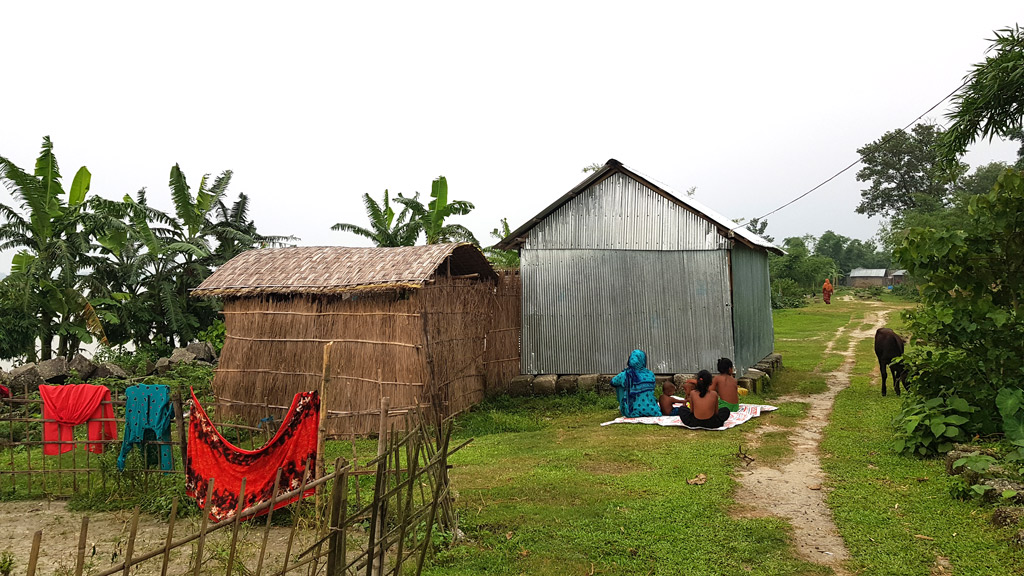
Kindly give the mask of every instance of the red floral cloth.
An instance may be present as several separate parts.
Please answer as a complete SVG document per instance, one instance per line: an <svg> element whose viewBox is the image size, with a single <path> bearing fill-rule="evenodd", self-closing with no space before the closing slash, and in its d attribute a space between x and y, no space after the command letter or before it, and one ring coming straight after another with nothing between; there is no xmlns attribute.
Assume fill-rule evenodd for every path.
<svg viewBox="0 0 1024 576"><path fill-rule="evenodd" d="M75 385L39 385L39 391L43 401L43 418L54 422L44 422L43 427L44 455L55 455L73 450L73 427L88 421L88 437L90 441L117 440L117 429L109 390L106 386L83 384ZM103 453L103 443L88 443L87 448L91 453ZM99 418L106 419L98 422Z"/></svg>
<svg viewBox="0 0 1024 576"><path fill-rule="evenodd" d="M243 509L271 500L277 469L283 469L279 493L299 489L308 459L311 472L315 469L320 400L317 392L302 392L296 395L275 437L259 449L250 451L233 446L218 431L193 394L187 450L186 477L186 490L188 495L196 498L199 508L208 510L210 518L215 521L233 517L236 511L242 479L247 479ZM215 479L212 500L208 508L204 502L210 478ZM284 507L297 498L276 503L275 508ZM309 490L303 496L313 495L316 490Z"/></svg>
<svg viewBox="0 0 1024 576"><path fill-rule="evenodd" d="M10 390L7 386L3 385L0 385L0 397L5 398L11 398L11 394Z"/></svg>

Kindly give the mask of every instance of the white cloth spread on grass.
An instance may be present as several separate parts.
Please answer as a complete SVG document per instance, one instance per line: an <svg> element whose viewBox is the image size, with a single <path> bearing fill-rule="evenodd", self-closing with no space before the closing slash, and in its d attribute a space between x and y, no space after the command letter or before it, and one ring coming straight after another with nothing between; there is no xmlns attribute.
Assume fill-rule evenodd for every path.
<svg viewBox="0 0 1024 576"><path fill-rule="evenodd" d="M767 405L739 404L739 410L731 413L728 419L722 427L713 429L690 427L684 425L678 416L665 416L632 418L620 417L608 422L604 422L600 426L606 426L612 424L654 424L662 426L671 426L705 430L725 430L742 424L753 418L760 416L764 412L768 412L778 409L774 406Z"/></svg>

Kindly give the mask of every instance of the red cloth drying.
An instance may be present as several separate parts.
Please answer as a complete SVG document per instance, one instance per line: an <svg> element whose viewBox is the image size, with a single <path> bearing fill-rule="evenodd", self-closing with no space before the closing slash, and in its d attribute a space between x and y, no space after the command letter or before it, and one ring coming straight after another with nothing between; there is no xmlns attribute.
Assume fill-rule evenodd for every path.
<svg viewBox="0 0 1024 576"><path fill-rule="evenodd" d="M210 518L215 521L233 517L236 512L242 479L246 479L245 496L242 509L270 500L278 467L282 470L279 494L300 488L308 459L311 472L316 467L320 401L317 391L297 393L275 437L259 449L250 451L233 446L217 430L193 393L187 450L186 477L186 493L196 498L199 508L208 510ZM208 508L204 502L210 478L215 479L212 500ZM278 502L274 509L285 506L299 498ZM306 492L303 496L315 495L315 489Z"/></svg>
<svg viewBox="0 0 1024 576"><path fill-rule="evenodd" d="M0 385L0 397L5 398L11 398L12 396L10 390L7 386L3 385Z"/></svg>
<svg viewBox="0 0 1024 576"><path fill-rule="evenodd" d="M55 455L73 450L73 427L88 421L88 439L93 442L117 439L117 428L111 403L111 395L108 387L97 385L80 384L76 385L39 385L39 391L43 401L43 419L55 422L44 422L43 429L44 455ZM103 452L103 443L89 443L86 448L91 452L99 454ZM98 422L99 418L106 419Z"/></svg>

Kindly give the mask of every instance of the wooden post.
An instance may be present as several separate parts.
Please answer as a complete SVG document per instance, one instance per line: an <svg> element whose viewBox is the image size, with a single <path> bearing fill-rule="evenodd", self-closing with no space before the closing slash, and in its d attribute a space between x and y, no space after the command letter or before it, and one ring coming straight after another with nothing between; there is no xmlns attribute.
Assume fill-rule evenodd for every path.
<svg viewBox="0 0 1024 576"><path fill-rule="evenodd" d="M134 510L131 526L129 538L127 543L127 547L125 555L123 575L128 576L131 568L131 562L134 552L134 545L137 534L139 514L140 514L140 507L136 506Z"/></svg>
<svg viewBox="0 0 1024 576"><path fill-rule="evenodd" d="M385 455L388 445L388 418L390 403L390 397L382 397L380 401L380 416L378 438L377 457L379 458ZM380 509L375 515L375 532L378 538L383 538L385 505L386 501L380 500L379 496L387 492L386 487L387 465L382 470L378 468L378 473L385 477L380 481L385 483L385 488L375 491L374 499L377 503ZM374 549L372 560L372 575L383 575L383 550L378 554ZM375 545L371 538L370 547Z"/></svg>
<svg viewBox="0 0 1024 576"><path fill-rule="evenodd" d="M231 575L235 559L237 544L237 539L239 528L241 521L241 515L245 500L246 477L243 477L241 483L234 519L234 524L232 530L232 537L230 545L228 563L227 562L226 574Z"/></svg>
<svg viewBox="0 0 1024 576"><path fill-rule="evenodd" d="M39 551L42 534L42 530L39 530L34 533L31 548L27 572L27 576L35 576L36 567L38 560Z"/></svg>
<svg viewBox="0 0 1024 576"><path fill-rule="evenodd" d="M338 561L342 567L347 566L346 544L348 495L348 468L340 475L336 467L335 476L335 495L334 506L331 514L332 538L329 544L328 569L327 576L334 576L337 572Z"/></svg>
<svg viewBox="0 0 1024 576"><path fill-rule="evenodd" d="M325 461L324 454L324 447L326 432L327 411L326 390L327 384L330 378L329 371L329 358L333 342L328 342L324 347L322 373L322 378L319 393L320 408L317 447L316 470L317 468L316 479L321 478L324 474ZM317 504L319 501L319 490L317 496Z"/></svg>
<svg viewBox="0 0 1024 576"><path fill-rule="evenodd" d="M75 576L82 576L84 568L85 551L86 547L89 519L87 515L82 518L82 522L79 539L76 562Z"/></svg>
<svg viewBox="0 0 1024 576"><path fill-rule="evenodd" d="M194 576L200 576L202 561L202 554L206 538L208 522L209 521L211 501L214 491L215 478L211 477L209 481L202 510L202 517L197 548L194 571Z"/></svg>
<svg viewBox="0 0 1024 576"><path fill-rule="evenodd" d="M175 395L174 407L176 412L175 416L177 423L180 449L182 466L183 468L187 467L187 455L186 432L183 415L183 401L180 386Z"/></svg>
<svg viewBox="0 0 1024 576"><path fill-rule="evenodd" d="M275 506L275 501L279 494L280 482L282 473L282 469L278 467L270 501L270 507L267 514L267 518L257 566L255 572L255 576L260 576L265 556L271 525L273 513Z"/></svg>
<svg viewBox="0 0 1024 576"><path fill-rule="evenodd" d="M292 509L293 522L287 543L283 567L280 574L286 574L288 571L288 565L296 531L299 520L299 516L307 482L311 474L309 469L311 462L307 459L304 469L298 497Z"/></svg>
<svg viewBox="0 0 1024 576"><path fill-rule="evenodd" d="M177 495L172 502L172 508L169 519L167 536L165 542L161 572L161 576L166 576L168 569L169 559L174 529L179 501Z"/></svg>

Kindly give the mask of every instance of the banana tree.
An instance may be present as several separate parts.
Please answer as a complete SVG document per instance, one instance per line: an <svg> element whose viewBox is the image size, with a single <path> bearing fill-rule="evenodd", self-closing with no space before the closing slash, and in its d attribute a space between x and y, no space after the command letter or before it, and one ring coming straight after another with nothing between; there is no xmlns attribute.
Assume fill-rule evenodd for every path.
<svg viewBox="0 0 1024 576"><path fill-rule="evenodd" d="M81 285L89 266L90 238L83 225L88 218L85 200L91 184L91 175L84 165L78 170L67 193L62 187L60 171L50 138L44 137L41 151L31 175L6 158L0 156L0 178L20 205L21 211L0 203L0 249L18 249L12 261L12 275L22 275L27 281L22 285L31 287L26 302L30 303L28 310L33 315L40 344L39 357L46 360L52 357L52 340L55 335L61 336L61 351L66 352L80 340L89 322L83 315L89 313L78 304L84 300ZM36 357L35 346L25 354L33 361Z"/></svg>
<svg viewBox="0 0 1024 576"><path fill-rule="evenodd" d="M448 186L445 176L440 176L432 181L430 197L430 201L426 207L418 200L418 194L411 198L405 197L400 194L396 201L402 204L412 211L414 219L418 222L425 235L427 244L433 244L451 242L470 242L478 245L477 240L469 229L459 224L445 223L448 218L459 215L466 215L475 208L471 202L460 200L448 201Z"/></svg>
<svg viewBox="0 0 1024 576"><path fill-rule="evenodd" d="M331 229L337 231L350 232L369 239L377 246L387 247L408 246L414 245L419 235L421 224L419 220L410 219L412 212L408 206L404 207L397 215L391 205L388 190L385 190L382 203L378 204L369 194L363 194L363 203L370 221L370 228L365 228L351 223L336 223Z"/></svg>

